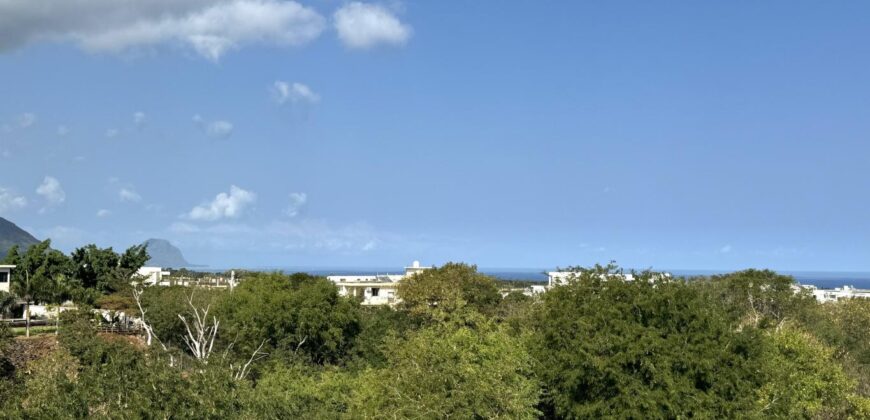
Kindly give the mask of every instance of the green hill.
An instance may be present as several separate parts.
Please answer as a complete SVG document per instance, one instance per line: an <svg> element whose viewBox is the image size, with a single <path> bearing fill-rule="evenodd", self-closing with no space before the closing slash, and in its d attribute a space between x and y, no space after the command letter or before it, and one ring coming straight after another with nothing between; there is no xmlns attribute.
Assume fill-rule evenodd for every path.
<svg viewBox="0 0 870 420"><path fill-rule="evenodd" d="M36 238L13 223L6 219L0 217L0 258L4 258L11 247L17 244L20 248L25 249L34 244L40 242Z"/></svg>

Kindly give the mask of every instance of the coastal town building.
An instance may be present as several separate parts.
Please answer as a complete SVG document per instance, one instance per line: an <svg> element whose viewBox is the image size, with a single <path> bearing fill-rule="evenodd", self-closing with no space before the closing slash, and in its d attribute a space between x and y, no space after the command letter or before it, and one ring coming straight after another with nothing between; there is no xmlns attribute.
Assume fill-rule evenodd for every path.
<svg viewBox="0 0 870 420"><path fill-rule="evenodd" d="M860 298L870 298L870 290L866 289L858 289L852 286L845 285L845 286L832 289L820 289L815 286L809 285L803 285L802 288L810 291L817 301L824 303L845 299Z"/></svg>
<svg viewBox="0 0 870 420"><path fill-rule="evenodd" d="M338 287L340 296L351 296L361 299L361 304L367 306L394 305L400 302L397 293L398 283L406 278L417 274L433 267L421 266L419 261L414 261L411 266L405 267L404 274L347 275L336 275L326 276L331 281Z"/></svg>
<svg viewBox="0 0 870 420"><path fill-rule="evenodd" d="M162 267L144 266L137 271L137 275L141 279L144 285L169 285L170 282L164 281L163 277L172 274L168 271L164 271Z"/></svg>
<svg viewBox="0 0 870 420"><path fill-rule="evenodd" d="M11 293L11 271L17 266L13 265L0 265L0 292Z"/></svg>

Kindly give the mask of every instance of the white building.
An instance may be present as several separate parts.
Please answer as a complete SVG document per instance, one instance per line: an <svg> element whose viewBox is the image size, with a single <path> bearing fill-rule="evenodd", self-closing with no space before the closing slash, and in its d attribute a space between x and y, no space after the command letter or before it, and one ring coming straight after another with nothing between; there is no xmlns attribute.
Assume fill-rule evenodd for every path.
<svg viewBox="0 0 870 420"><path fill-rule="evenodd" d="M552 272L548 272L548 288L558 285L566 284L570 279L580 277L582 273L575 271L556 271ZM628 281L633 281L634 279L633 274L613 274L613 276L618 277L622 277L623 280Z"/></svg>
<svg viewBox="0 0 870 420"><path fill-rule="evenodd" d="M830 302L844 299L859 298L870 298L870 290L862 289L857 289L852 286L845 286L832 289L820 289L815 286L809 285L802 285L801 287L810 291L817 301L822 302Z"/></svg>
<svg viewBox="0 0 870 420"><path fill-rule="evenodd" d="M169 283L164 281L163 278L164 276L168 276L172 273L165 271L160 267L149 267L145 266L147 267L142 267L137 271L137 275L142 281L144 285L169 285Z"/></svg>
<svg viewBox="0 0 870 420"><path fill-rule="evenodd" d="M13 265L0 265L0 292L11 293L11 271L17 266Z"/></svg>
<svg viewBox="0 0 870 420"><path fill-rule="evenodd" d="M421 272L432 267L421 266L419 261L414 261L411 266L405 268L404 274L351 275L337 275L327 276L327 278L338 286L340 295L358 297L362 299L362 305L372 306L379 305L396 305L399 301L397 294L398 283L403 279Z"/></svg>

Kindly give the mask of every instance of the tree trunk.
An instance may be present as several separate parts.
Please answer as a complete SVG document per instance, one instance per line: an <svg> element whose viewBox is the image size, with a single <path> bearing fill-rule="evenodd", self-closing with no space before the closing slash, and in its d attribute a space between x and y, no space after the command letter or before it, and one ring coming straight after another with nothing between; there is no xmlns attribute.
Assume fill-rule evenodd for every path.
<svg viewBox="0 0 870 420"><path fill-rule="evenodd" d="M26 327L25 325L26 331L26 337L30 337L30 303L28 299L25 303L25 313Z"/></svg>

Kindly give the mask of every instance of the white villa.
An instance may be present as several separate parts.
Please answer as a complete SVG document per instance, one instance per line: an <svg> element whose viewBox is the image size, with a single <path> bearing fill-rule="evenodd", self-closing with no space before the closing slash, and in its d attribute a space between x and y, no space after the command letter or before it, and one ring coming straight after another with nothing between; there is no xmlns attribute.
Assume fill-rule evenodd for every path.
<svg viewBox="0 0 870 420"><path fill-rule="evenodd" d="M10 293L11 287L11 271L17 266L13 265L0 265L0 292Z"/></svg>
<svg viewBox="0 0 870 420"><path fill-rule="evenodd" d="M371 306L380 305L396 305L399 301L396 293L398 284L404 278L414 275L432 267L421 266L419 261L414 261L409 267L405 267L404 274L351 275L337 275L327 276L328 279L337 285L341 296L348 296L361 297L363 305Z"/></svg>
<svg viewBox="0 0 870 420"><path fill-rule="evenodd" d="M171 273L162 269L162 267L156 267L142 266L137 272L137 276L143 278L143 285L169 285L169 283L163 281L163 276L169 276Z"/></svg>

